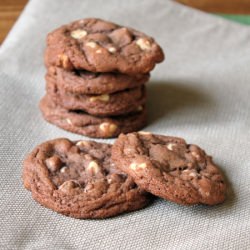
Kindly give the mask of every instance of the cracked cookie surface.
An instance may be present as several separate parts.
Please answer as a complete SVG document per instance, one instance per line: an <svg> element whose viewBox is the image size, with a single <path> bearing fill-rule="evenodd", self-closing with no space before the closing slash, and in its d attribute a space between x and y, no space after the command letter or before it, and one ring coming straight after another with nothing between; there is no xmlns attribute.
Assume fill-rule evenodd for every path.
<svg viewBox="0 0 250 250"><path fill-rule="evenodd" d="M131 89L128 89L110 94L93 95L75 94L66 91L60 88L53 78L47 75L46 77L47 85L46 84L47 93L53 100L54 102L67 109L72 110L82 110L92 115L101 116L111 116L124 115L130 113L135 113L141 110L145 104L146 100L146 91L145 86L143 86Z"/></svg>
<svg viewBox="0 0 250 250"><path fill-rule="evenodd" d="M43 115L44 119L53 124L68 131L79 134L91 137L98 138L108 138L117 137L121 133L127 133L139 130L146 125L146 110L143 106L143 110L133 114L129 114L124 116L119 116L111 118L93 116L81 111L72 111L65 109L53 102L51 98L47 94L40 102L40 109Z"/></svg>
<svg viewBox="0 0 250 250"><path fill-rule="evenodd" d="M121 26L104 20L92 18L86 18L61 27L48 34L47 41L47 48L45 54L45 64L48 66L52 65L61 67L65 69L84 69L93 72L113 72L117 71L125 74L132 75L140 73L147 73L153 69L156 63L161 63L164 59L164 55L162 50L158 44L154 40L154 39L142 33L131 28Z"/></svg>
<svg viewBox="0 0 250 250"><path fill-rule="evenodd" d="M183 139L174 137L157 135L145 132L139 132L125 135L121 134L112 147L112 159L120 169L130 175L140 187L153 194L163 198L183 205L202 204L212 205L220 203L224 201L226 193L226 186L225 181L219 169L213 162L211 157L207 155L202 149L195 145L187 144Z"/></svg>
<svg viewBox="0 0 250 250"><path fill-rule="evenodd" d="M32 192L33 198L42 205L59 213L76 218L104 218L139 209L147 205L150 200L150 195L138 187L131 178L115 167L111 160L111 145L92 141L81 141L73 142L65 138L61 138L45 142L34 149L26 158L24 162L23 173L23 182L25 187Z"/></svg>

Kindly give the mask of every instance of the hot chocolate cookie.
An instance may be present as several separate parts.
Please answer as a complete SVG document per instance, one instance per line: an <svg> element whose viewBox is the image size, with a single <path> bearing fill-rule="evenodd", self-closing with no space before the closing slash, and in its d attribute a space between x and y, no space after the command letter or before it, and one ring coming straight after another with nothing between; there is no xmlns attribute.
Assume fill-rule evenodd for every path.
<svg viewBox="0 0 250 250"><path fill-rule="evenodd" d="M100 138L108 138L117 137L121 133L128 133L133 131L137 131L146 125L146 111L144 107L142 107L142 110L137 113L114 117L110 118L102 117L98 117L92 116L82 111L71 111L61 107L53 102L49 96L45 96L40 103L40 108L45 119L49 122L71 132L91 137Z"/></svg>
<svg viewBox="0 0 250 250"><path fill-rule="evenodd" d="M79 94L74 94L70 92L67 92L58 85L51 77L47 76L47 93L53 100L53 101L66 109L73 110L82 110L92 115L99 116L111 116L124 115L130 113L135 113L141 110L141 108L145 105L146 99L146 91L145 86L143 86L131 89L128 89L110 94L93 95Z"/></svg>
<svg viewBox="0 0 250 250"><path fill-rule="evenodd" d="M48 72L46 79L51 78L58 84L58 88L62 89L67 92L70 92L76 94L97 94L95 95L104 94L110 94L116 92L141 86L146 83L149 79L150 75L148 74L127 75L114 72L106 73L96 73L83 70L75 70L68 71L62 68L56 67L49 67Z"/></svg>
<svg viewBox="0 0 250 250"><path fill-rule="evenodd" d="M223 202L225 198L226 188L225 180L217 166L213 163L212 158L205 153L199 146L188 144L183 139L174 137L158 135L142 132L125 134L119 136L112 148L112 159L119 168L133 178L137 185L149 192L155 195L180 204L187 205L202 203L202 204L213 205Z"/></svg>
<svg viewBox="0 0 250 250"><path fill-rule="evenodd" d="M163 52L159 45L154 40L154 39L142 33L131 28L121 26L110 22L95 18L86 18L63 26L50 33L47 38L47 48L45 54L45 64L48 66L58 66L65 69L82 69L94 72L113 72L118 71L125 74L134 75L141 73L147 73L153 69L156 63L162 62L164 58Z"/></svg>
<svg viewBox="0 0 250 250"><path fill-rule="evenodd" d="M64 138L48 141L36 147L27 157L24 162L23 175L24 186L31 191L33 198L42 205L59 213L76 218L104 218L139 209L147 205L150 200L149 194L139 188L129 176L117 169L111 160L111 145L89 141L83 141L73 142Z"/></svg>

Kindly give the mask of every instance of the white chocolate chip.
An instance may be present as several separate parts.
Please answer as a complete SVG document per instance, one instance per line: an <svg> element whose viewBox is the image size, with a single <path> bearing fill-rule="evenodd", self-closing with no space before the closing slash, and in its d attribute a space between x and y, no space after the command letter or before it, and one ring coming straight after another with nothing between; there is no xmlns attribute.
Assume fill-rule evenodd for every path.
<svg viewBox="0 0 250 250"><path fill-rule="evenodd" d="M117 129L118 128L116 124L108 123L109 122L105 122L101 124L100 123L99 129L100 127L100 130L104 132L106 134L111 136Z"/></svg>
<svg viewBox="0 0 250 250"><path fill-rule="evenodd" d="M87 141L78 141L76 144L76 146L88 146L89 144L89 142Z"/></svg>
<svg viewBox="0 0 250 250"><path fill-rule="evenodd" d="M98 54L101 54L102 53L102 49L100 49L96 50L97 55Z"/></svg>
<svg viewBox="0 0 250 250"><path fill-rule="evenodd" d="M96 48L97 46L97 44L95 42L91 41L92 42L88 42L87 41L86 46L93 48Z"/></svg>
<svg viewBox="0 0 250 250"><path fill-rule="evenodd" d="M111 47L107 49L109 50L108 51L111 53L115 53L117 51L115 47Z"/></svg>
<svg viewBox="0 0 250 250"><path fill-rule="evenodd" d="M200 156L197 152L193 151L191 153L198 161L200 158Z"/></svg>
<svg viewBox="0 0 250 250"><path fill-rule="evenodd" d="M147 164L146 163L142 163L138 165L138 167L143 169L147 167Z"/></svg>
<svg viewBox="0 0 250 250"><path fill-rule="evenodd" d="M197 175L196 173L192 172L189 174L189 176L194 177L198 176Z"/></svg>
<svg viewBox="0 0 250 250"><path fill-rule="evenodd" d="M167 149L171 151L173 151L173 148L177 145L173 143L169 143L167 146Z"/></svg>
<svg viewBox="0 0 250 250"><path fill-rule="evenodd" d="M142 50L150 50L151 49L151 45L149 41L143 38L141 38L137 40L136 43L140 48Z"/></svg>
<svg viewBox="0 0 250 250"><path fill-rule="evenodd" d="M111 97L107 94L102 94L104 95L95 96L90 98L90 101L93 102L94 102L98 100L105 102L108 102L110 98Z"/></svg>
<svg viewBox="0 0 250 250"><path fill-rule="evenodd" d="M151 133L146 131L139 131L138 133L142 135L151 135Z"/></svg>
<svg viewBox="0 0 250 250"><path fill-rule="evenodd" d="M130 169L135 170L136 170L137 166L137 164L135 163L131 163L129 167Z"/></svg>
<svg viewBox="0 0 250 250"><path fill-rule="evenodd" d="M137 111L142 111L143 110L143 106L138 106Z"/></svg>
<svg viewBox="0 0 250 250"><path fill-rule="evenodd" d="M49 170L53 172L54 172L58 170L59 170L62 165L63 164L58 156L55 155L45 160L46 165Z"/></svg>
<svg viewBox="0 0 250 250"><path fill-rule="evenodd" d="M104 122L106 123L102 123L99 127L102 131L104 131L108 130L109 124L110 123Z"/></svg>
<svg viewBox="0 0 250 250"><path fill-rule="evenodd" d="M64 54L62 54L58 55L58 56L60 63L60 65L64 67L62 68L67 68L67 67L69 64L69 60L68 56Z"/></svg>
<svg viewBox="0 0 250 250"><path fill-rule="evenodd" d="M61 192L66 192L70 191L70 190L80 186L79 183L73 180L67 180L69 181L65 181L62 185L59 186L59 190L63 191Z"/></svg>
<svg viewBox="0 0 250 250"><path fill-rule="evenodd" d="M69 125L73 125L70 119L68 118L67 117L66 121Z"/></svg>
<svg viewBox="0 0 250 250"><path fill-rule="evenodd" d="M92 161L88 164L87 169L87 171L93 173L93 174L97 174L100 170L100 168L98 164L94 161Z"/></svg>
<svg viewBox="0 0 250 250"><path fill-rule="evenodd" d="M60 170L61 173L65 173L67 169L67 167L62 167Z"/></svg>
<svg viewBox="0 0 250 250"><path fill-rule="evenodd" d="M115 124L111 124L109 127L109 132L110 130L111 134L116 131L117 127Z"/></svg>
<svg viewBox="0 0 250 250"><path fill-rule="evenodd" d="M141 169L145 169L147 166L147 164L145 163L139 163L141 164L135 163L131 163L129 167L130 168L133 170Z"/></svg>
<svg viewBox="0 0 250 250"><path fill-rule="evenodd" d="M79 29L72 31L70 35L75 39L80 39L86 36L87 34L88 33L84 30L82 29Z"/></svg>

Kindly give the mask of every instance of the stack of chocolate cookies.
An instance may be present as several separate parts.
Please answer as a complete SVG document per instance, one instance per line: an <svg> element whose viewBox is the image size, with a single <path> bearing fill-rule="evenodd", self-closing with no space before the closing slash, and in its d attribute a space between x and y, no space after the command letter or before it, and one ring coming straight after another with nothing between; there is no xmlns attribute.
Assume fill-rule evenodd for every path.
<svg viewBox="0 0 250 250"><path fill-rule="evenodd" d="M40 103L40 108L45 119L49 122L69 131L87 136L99 138L106 138L115 137L122 133L126 133L139 130L146 125L146 91L145 84L150 78L149 72L154 68L155 64L163 61L164 55L159 45L150 37L131 28L123 27L103 20L90 18L77 21L59 28L49 34L47 38L47 46L45 54L45 63L48 70L46 77L46 87L47 93Z"/></svg>

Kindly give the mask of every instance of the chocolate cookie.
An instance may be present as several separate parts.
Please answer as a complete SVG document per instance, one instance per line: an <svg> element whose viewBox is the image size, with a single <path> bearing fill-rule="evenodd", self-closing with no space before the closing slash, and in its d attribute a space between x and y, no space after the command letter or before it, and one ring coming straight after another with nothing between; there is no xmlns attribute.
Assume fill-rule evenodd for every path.
<svg viewBox="0 0 250 250"><path fill-rule="evenodd" d="M142 111L137 113L124 116L120 116L111 118L98 117L92 116L84 112L80 111L71 111L63 108L53 102L49 97L50 96L45 96L40 103L40 108L42 112L45 119L49 122L71 132L91 137L100 138L110 138L118 136L121 133L127 133L138 130L145 126L146 122L146 111L144 107Z"/></svg>
<svg viewBox="0 0 250 250"><path fill-rule="evenodd" d="M146 102L146 94L145 87L143 86L132 89L127 89L127 90L114 93L110 94L94 95L74 94L65 91L59 88L56 82L55 82L47 76L47 94L52 98L54 102L67 109L72 110L82 110L92 115L101 116L113 116L122 115L134 112L138 112Z"/></svg>
<svg viewBox="0 0 250 250"><path fill-rule="evenodd" d="M108 94L116 92L127 89L138 87L146 83L149 79L150 75L148 74L139 74L131 76L123 74L115 73L116 72L108 73L95 73L82 70L76 70L68 71L58 67L49 67L48 71L48 75L52 78L57 82L59 88L65 91L70 92L77 94L104 94L102 93Z"/></svg>
<svg viewBox="0 0 250 250"><path fill-rule="evenodd" d="M119 136L112 148L112 159L119 168L133 178L137 185L149 192L163 198L180 204L187 205L202 203L203 204L213 205L225 201L226 185L222 175L218 168L213 162L211 157L206 155L206 153L196 145L188 144L182 139L168 136L154 135L150 133L138 132Z"/></svg>
<svg viewBox="0 0 250 250"><path fill-rule="evenodd" d="M154 39L140 32L130 28L124 27L100 19L90 18L86 18L61 27L48 34L47 41L47 48L45 54L45 62L47 66L53 65L61 67L65 69L82 69L94 72L108 72L119 71L119 72L131 75L141 73L147 73L153 69L156 63L162 62L164 58L163 52L159 45L154 40Z"/></svg>
<svg viewBox="0 0 250 250"><path fill-rule="evenodd" d="M44 206L65 215L77 218L104 218L139 209L147 205L150 201L148 193L138 188L131 178L116 168L112 162L110 157L111 153L111 145L88 141L71 142L70 140L61 138L49 141L42 144L35 148L27 157L24 162L23 175L23 182L25 187L31 191L34 199Z"/></svg>

